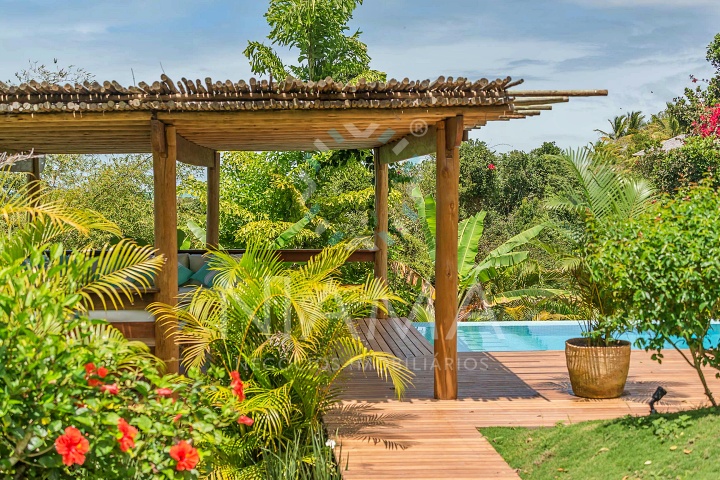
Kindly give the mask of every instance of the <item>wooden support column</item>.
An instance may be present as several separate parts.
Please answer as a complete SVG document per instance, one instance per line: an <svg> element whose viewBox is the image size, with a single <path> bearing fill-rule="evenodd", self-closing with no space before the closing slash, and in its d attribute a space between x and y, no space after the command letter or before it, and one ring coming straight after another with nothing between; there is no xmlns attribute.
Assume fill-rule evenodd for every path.
<svg viewBox="0 0 720 480"><path fill-rule="evenodd" d="M457 320L458 298L458 230L459 178L459 149L463 136L463 116L458 116L437 123L436 204L437 227L436 232L436 260L435 264L436 284L434 357L434 394L436 399L447 400L456 399L458 394L457 371Z"/></svg>
<svg viewBox="0 0 720 480"><path fill-rule="evenodd" d="M388 282L388 205L389 183L389 169L388 164L381 161L379 148L375 148L374 153L375 183L375 217L374 242L377 249L374 261L374 273L376 278L381 279L387 284ZM378 310L377 315L378 318L387 318L387 313Z"/></svg>
<svg viewBox="0 0 720 480"><path fill-rule="evenodd" d="M220 168L221 156L219 152L215 152L215 161L213 166L207 168L207 209L206 232L206 245L217 248L219 245L219 212Z"/></svg>
<svg viewBox="0 0 720 480"><path fill-rule="evenodd" d="M161 272L157 275L155 283L159 291L155 297L155 301L173 305L177 303L178 291L177 266L178 262L176 173L177 143L175 126L167 126L156 120L151 120L154 186L154 224L155 246L161 254L165 256L166 262ZM166 363L168 372L177 373L179 369L179 348L172 335L177 331L177 323L165 320L161 323L155 323L155 354Z"/></svg>
<svg viewBox="0 0 720 480"><path fill-rule="evenodd" d="M30 160L30 172L27 176L28 188L28 194L33 204L35 204L39 196L40 188L41 175L41 171L40 158L34 155Z"/></svg>

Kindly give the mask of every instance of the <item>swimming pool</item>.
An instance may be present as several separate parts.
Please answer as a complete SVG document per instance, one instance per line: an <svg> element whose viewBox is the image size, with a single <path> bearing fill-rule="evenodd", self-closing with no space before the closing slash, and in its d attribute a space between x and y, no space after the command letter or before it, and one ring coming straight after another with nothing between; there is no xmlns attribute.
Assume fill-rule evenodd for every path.
<svg viewBox="0 0 720 480"><path fill-rule="evenodd" d="M458 351L462 352L499 351L530 351L565 350L565 340L576 337L582 337L579 323L572 321L509 321L507 322L468 322L458 324ZM435 327L434 323L425 323L415 322L414 326L429 342L433 344ZM708 337L709 341L714 347L720 340L720 324L713 324ZM619 337L633 342L640 336L634 332L630 332ZM673 348L668 343L667 348Z"/></svg>

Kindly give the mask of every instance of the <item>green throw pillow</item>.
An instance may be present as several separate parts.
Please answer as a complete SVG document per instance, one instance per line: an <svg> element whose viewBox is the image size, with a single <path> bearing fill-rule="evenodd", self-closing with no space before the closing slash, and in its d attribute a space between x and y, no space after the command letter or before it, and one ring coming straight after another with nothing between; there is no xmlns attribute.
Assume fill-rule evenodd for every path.
<svg viewBox="0 0 720 480"><path fill-rule="evenodd" d="M191 278L196 281L209 288L213 286L214 282L214 278L218 272L210 269L209 264L207 263L201 267L201 269L194 273Z"/></svg>
<svg viewBox="0 0 720 480"><path fill-rule="evenodd" d="M193 275L193 271L182 264L178 263L178 286L182 286L186 283L191 279Z"/></svg>

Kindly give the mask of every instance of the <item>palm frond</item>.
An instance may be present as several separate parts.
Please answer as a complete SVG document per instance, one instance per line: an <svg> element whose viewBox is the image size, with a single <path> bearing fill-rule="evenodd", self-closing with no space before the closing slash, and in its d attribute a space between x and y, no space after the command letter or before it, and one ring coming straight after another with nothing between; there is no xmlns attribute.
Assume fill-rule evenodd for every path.
<svg viewBox="0 0 720 480"><path fill-rule="evenodd" d="M111 246L104 246L97 255L90 251L81 252L91 263L93 267L86 279L80 286L79 292L86 300L89 305L93 306L93 295L99 299L104 308L106 308L109 300L115 309L121 308L125 300L132 300L133 295L137 295L152 287L153 278L163 266L165 259L160 255L154 256L155 250L148 246L139 246L130 240L121 240L118 244Z"/></svg>

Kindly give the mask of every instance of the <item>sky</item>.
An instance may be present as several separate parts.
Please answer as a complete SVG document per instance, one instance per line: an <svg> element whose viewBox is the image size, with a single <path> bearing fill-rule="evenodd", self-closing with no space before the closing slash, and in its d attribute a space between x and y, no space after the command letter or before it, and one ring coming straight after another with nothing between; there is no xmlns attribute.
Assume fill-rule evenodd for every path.
<svg viewBox="0 0 720 480"><path fill-rule="evenodd" d="M573 100L539 116L517 121L492 123L470 134L499 151L535 148L545 141L556 141L561 148L582 146L599 139L595 129L608 129L608 118L638 109L650 116L690 85L689 76L707 77L712 71L705 59L706 46L720 30L720 0L366 0L356 11L350 27L361 30L375 69L387 72L389 78L434 79L439 75L470 78L524 78L522 89L609 89L609 96ZM186 77L240 80L253 76L242 52L250 40L263 40L270 30L263 17L268 5L265 1L132 0L114 1L0 0L0 80L11 79L32 60L51 65L55 57L61 66L74 65L93 73L98 81L113 79L124 85L143 80L151 84L164 71L172 78ZM291 62L295 60L290 52L282 51L282 56Z"/></svg>

